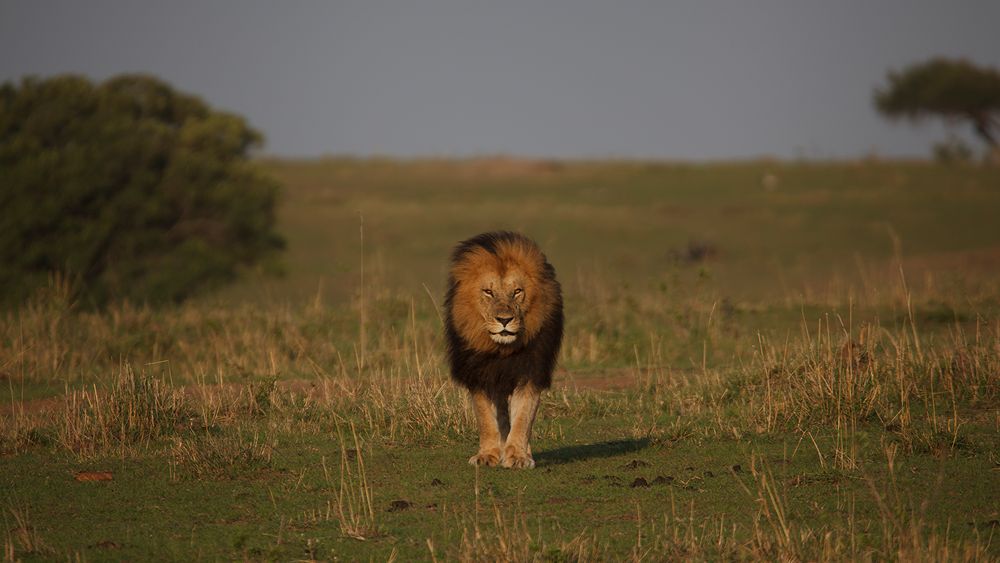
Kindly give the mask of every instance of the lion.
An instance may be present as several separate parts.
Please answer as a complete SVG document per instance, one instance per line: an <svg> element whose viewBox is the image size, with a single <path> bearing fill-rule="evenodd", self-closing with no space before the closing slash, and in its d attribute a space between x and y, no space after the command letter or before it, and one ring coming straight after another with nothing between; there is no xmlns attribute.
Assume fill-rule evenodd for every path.
<svg viewBox="0 0 1000 563"><path fill-rule="evenodd" d="M481 234L457 244L452 254L445 307L445 328L448 357L452 378L469 391L476 415L479 437L479 452L468 460L470 464L514 468L532 468L535 464L531 454L530 435L542 392L550 386L563 335L563 310L561 290L555 271L537 245L530 239L518 233L501 231Z"/></svg>

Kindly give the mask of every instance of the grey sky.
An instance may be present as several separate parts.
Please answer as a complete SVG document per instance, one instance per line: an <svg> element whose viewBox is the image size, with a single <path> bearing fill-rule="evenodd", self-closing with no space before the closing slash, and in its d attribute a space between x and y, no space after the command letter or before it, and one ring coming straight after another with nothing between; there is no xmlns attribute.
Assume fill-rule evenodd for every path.
<svg viewBox="0 0 1000 563"><path fill-rule="evenodd" d="M978 63L1000 66L1000 1L712 1L668 2L552 0L295 2L3 0L0 4L0 80L73 71L99 79L123 72L152 72L218 107L244 114L268 136L267 153L306 156L322 154L450 155L497 154L568 157L616 156L708 159L758 156L855 157L874 151L882 155L927 155L930 143L944 137L944 127L929 122L917 128L882 121L871 107L871 92L888 70L935 55L966 57Z"/></svg>

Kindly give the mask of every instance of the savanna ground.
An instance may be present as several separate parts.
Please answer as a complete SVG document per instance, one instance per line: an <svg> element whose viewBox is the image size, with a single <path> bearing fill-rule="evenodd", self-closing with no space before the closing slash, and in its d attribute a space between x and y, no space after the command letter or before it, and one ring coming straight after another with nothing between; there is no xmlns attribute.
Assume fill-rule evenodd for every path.
<svg viewBox="0 0 1000 563"><path fill-rule="evenodd" d="M807 559L997 560L1000 550L1000 169L896 162L680 164L631 162L411 161L335 160L262 162L286 187L279 221L289 244L284 278L250 278L220 293L165 311L122 305L97 314L72 306L58 280L0 323L0 543L4 559L532 560ZM567 332L554 387L544 398L534 435L535 470L474 469L465 462L477 447L471 408L447 378L439 313L449 250L460 239L495 228L519 229L537 240L555 265L566 295Z"/></svg>

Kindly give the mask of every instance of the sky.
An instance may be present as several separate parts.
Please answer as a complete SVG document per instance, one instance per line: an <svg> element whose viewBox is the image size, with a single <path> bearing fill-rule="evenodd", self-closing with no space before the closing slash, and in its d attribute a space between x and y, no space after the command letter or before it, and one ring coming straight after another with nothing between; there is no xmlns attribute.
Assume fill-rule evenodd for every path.
<svg viewBox="0 0 1000 563"><path fill-rule="evenodd" d="M711 160L767 157L792 158L920 157L951 132L968 135L962 127L929 120L918 125L883 120L872 107L872 91L885 81L886 72L934 56L964 57L980 65L1000 66L1000 5L999 1L857 0L707 0L677 1L504 0L294 1L0 0L0 81L18 80L25 75L84 74L98 81L125 72L152 73L219 108L245 115L266 137L265 154L304 157L327 155L452 157L490 155L565 158L649 158Z"/></svg>

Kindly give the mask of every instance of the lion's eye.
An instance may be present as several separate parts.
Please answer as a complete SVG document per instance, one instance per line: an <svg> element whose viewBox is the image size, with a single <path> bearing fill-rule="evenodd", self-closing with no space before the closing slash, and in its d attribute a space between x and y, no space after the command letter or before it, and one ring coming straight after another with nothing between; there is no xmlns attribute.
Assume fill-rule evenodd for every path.
<svg viewBox="0 0 1000 563"><path fill-rule="evenodd" d="M482 290L484 294L490 297L493 297L494 294L493 294L492 290L488 289L484 289Z"/></svg>
<svg viewBox="0 0 1000 563"><path fill-rule="evenodd" d="M521 288L517 288L516 290L515 288L513 295L516 296L524 292L523 291Z"/></svg>

